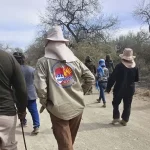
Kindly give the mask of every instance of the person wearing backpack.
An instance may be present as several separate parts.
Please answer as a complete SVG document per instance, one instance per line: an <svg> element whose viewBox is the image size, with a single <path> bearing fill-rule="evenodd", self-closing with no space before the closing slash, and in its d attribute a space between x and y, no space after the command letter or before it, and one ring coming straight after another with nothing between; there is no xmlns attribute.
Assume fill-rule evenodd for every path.
<svg viewBox="0 0 150 150"><path fill-rule="evenodd" d="M37 100L37 95L36 90L34 84L34 73L35 69L33 67L26 65L25 64L25 55L24 57L23 53L19 52L14 52L13 55L21 66L21 69L24 76L27 88L28 100L28 105L27 107L32 117L33 123L33 132L32 130L31 134L35 135L39 133L40 122L39 115L37 107L36 98ZM26 117L23 121L23 125L25 126L27 125L27 121Z"/></svg>
<svg viewBox="0 0 150 150"><path fill-rule="evenodd" d="M109 71L109 77L111 75L114 70L114 65L113 60L112 60L110 55L108 55L110 54L106 55L106 57L105 61L106 67Z"/></svg>
<svg viewBox="0 0 150 150"><path fill-rule="evenodd" d="M105 108L106 106L105 91L105 90L107 86L107 82L109 77L109 72L107 68L106 69L105 60L104 59L100 59L99 64L97 71L97 79L100 92L99 99L97 101L100 103L102 99L103 103L103 107Z"/></svg>
<svg viewBox="0 0 150 150"><path fill-rule="evenodd" d="M106 92L110 92L112 87L114 86L113 95L113 103L112 101L113 109L113 119L112 124L120 123L121 125L126 126L129 120L130 115L131 111L131 107L133 96L135 92L135 82L138 82L139 80L139 76L138 67L136 67L136 64L134 60L137 57L133 56L133 50L130 48L125 48L123 52L123 54L120 54L121 62L115 68L115 69L109 79L108 82L106 90ZM124 106L122 116L121 115L122 119L120 122L120 118L119 106L122 100L123 98L123 102Z"/></svg>
<svg viewBox="0 0 150 150"><path fill-rule="evenodd" d="M82 117L83 111L85 106L84 99L84 93L86 94L89 90L95 81L95 77L91 72L73 53L66 45L67 45L69 41L63 37L63 33L60 26L54 26L48 33L46 40L45 53L44 57L40 58L37 63L36 67L35 76L35 81L34 81L40 101L42 106L40 112L42 113L46 107L46 109L50 115L51 120L52 124L53 133L57 141L59 150L73 150L73 146L80 124Z"/></svg>
<svg viewBox="0 0 150 150"><path fill-rule="evenodd" d="M93 62L90 56L87 56L85 60L85 66L92 72L95 77L96 74L96 67ZM91 88L87 94L89 95L93 93L93 87L91 87Z"/></svg>

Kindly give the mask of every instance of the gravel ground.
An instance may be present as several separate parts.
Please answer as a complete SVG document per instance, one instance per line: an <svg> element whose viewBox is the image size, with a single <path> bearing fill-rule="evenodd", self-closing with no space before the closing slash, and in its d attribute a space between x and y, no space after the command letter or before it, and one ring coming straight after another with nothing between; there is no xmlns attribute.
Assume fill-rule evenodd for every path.
<svg viewBox="0 0 150 150"><path fill-rule="evenodd" d="M74 150L150 150L150 103L149 99L136 95L133 102L132 109L131 117L128 126L124 127L120 125L113 126L109 123L112 121L112 107L111 103L112 99L112 95L106 94L107 102L107 108L101 108L102 104L95 103L98 97L98 93L96 92L89 96L85 96L85 101L87 105L85 109L81 125L74 146ZM25 131L26 139L28 150L57 150L57 144L54 137L52 133L51 126L50 117L46 111L40 115L41 123L40 133L36 136L31 136L30 133L32 130L32 123L31 118L29 112L27 116L28 120L28 126L24 129ZM24 150L23 140L21 131L20 127L17 127L16 134L18 142L18 150ZM122 111L122 105L120 109Z"/></svg>

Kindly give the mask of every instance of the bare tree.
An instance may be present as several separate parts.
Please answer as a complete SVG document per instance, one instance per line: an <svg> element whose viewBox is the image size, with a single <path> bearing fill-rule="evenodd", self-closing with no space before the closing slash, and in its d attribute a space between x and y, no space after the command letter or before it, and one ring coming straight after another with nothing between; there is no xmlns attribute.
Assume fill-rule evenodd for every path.
<svg viewBox="0 0 150 150"><path fill-rule="evenodd" d="M48 0L48 5L46 9L46 15L42 17L41 18L42 23L46 28L53 25L57 24L62 25L65 32L70 34L75 40L77 43L85 39L96 37L100 37L101 39L105 41L104 34L104 30L107 30L112 28L116 26L118 22L117 18L112 16L106 17L102 14L101 7L99 0Z"/></svg>
<svg viewBox="0 0 150 150"><path fill-rule="evenodd" d="M139 5L135 8L134 12L134 16L141 20L145 25L145 23L148 24L149 28L149 33L150 31L150 1L149 0L145 1L147 0L142 0L142 2L138 4Z"/></svg>

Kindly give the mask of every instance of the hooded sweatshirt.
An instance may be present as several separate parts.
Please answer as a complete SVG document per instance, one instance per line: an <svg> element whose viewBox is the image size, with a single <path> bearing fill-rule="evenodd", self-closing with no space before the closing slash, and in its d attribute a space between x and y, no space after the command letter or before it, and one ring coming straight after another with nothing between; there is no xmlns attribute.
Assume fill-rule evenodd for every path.
<svg viewBox="0 0 150 150"><path fill-rule="evenodd" d="M95 75L96 73L96 66L94 65L90 56L87 56L85 60L85 64L88 69Z"/></svg>
<svg viewBox="0 0 150 150"><path fill-rule="evenodd" d="M101 82L107 82L109 77L109 70L106 68L105 61L104 59L100 59L98 69L97 67L97 71L98 81Z"/></svg>
<svg viewBox="0 0 150 150"><path fill-rule="evenodd" d="M83 92L86 93L91 87L94 81L95 80L93 75L90 71L72 52L65 44L65 43L60 42L54 43L56 42L50 42L45 49L45 55L43 58L39 59L37 65L36 64L35 79L35 84L39 98L40 98L40 102L42 105L44 107L51 113L55 116L61 119L65 120L69 120L81 114L82 113L85 106Z"/></svg>
<svg viewBox="0 0 150 150"><path fill-rule="evenodd" d="M110 75L112 73L114 69L114 65L112 60L110 58L106 58L105 62L106 66L106 68L108 68Z"/></svg>

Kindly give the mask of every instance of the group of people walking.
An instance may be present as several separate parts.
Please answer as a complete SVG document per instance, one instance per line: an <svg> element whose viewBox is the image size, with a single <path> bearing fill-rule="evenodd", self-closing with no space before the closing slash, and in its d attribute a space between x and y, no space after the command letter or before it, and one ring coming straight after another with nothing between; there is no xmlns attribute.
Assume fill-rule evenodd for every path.
<svg viewBox="0 0 150 150"><path fill-rule="evenodd" d="M96 68L92 61L92 60L88 55L85 60L85 64L91 71L95 76L96 80L96 85L100 92L99 97L97 100L100 104L101 100L103 101L103 106L105 109L106 105L105 92L110 93L112 87L114 86L113 95L113 99L112 103L113 107L113 119L112 124L120 123L124 126L126 126L129 119L130 114L131 110L131 105L133 97L135 90L135 82L139 82L139 73L138 69L134 60L136 58L133 54L133 50L129 48L125 48L122 54L119 55L121 59L121 63L117 64L115 68L113 62L111 59L110 55L106 55L106 60L102 59L99 60L98 67L99 68L95 69ZM122 119L120 122L120 117L119 106L122 100L123 98L124 109L122 115ZM87 64L87 60L91 62Z"/></svg>
<svg viewBox="0 0 150 150"><path fill-rule="evenodd" d="M120 55L121 59L121 63L114 68L111 60L108 55L106 61L102 59L99 61L99 65L97 69L94 65L92 71L88 66L88 64L92 64L89 56L86 58L86 64L82 63L67 46L69 41L64 38L62 30L60 26L54 26L48 33L45 44L45 55L38 60L35 70L24 63L25 59L22 53L15 52L13 56L5 52L0 50L0 150L17 150L17 143L15 139L15 132L17 119L16 114L24 126L27 124L26 115L26 107L31 114L33 122L33 130L32 134L37 134L39 131L40 124L36 101L38 96L41 105L40 114L46 109L50 116L52 124L53 133L57 141L59 150L73 150L73 146L80 124L85 106L84 99L84 94L92 93L92 86L97 80L100 91L99 103L102 98L105 108L106 104L104 94L104 90L109 93L114 84L113 113L113 124L120 122L119 104L123 98L124 108L121 124L126 125L129 120L132 98L134 94L135 87L134 83L138 81L138 70L134 61L133 50L128 48L124 50L124 54ZM107 62L112 68L113 73L107 69Z"/></svg>
<svg viewBox="0 0 150 150"><path fill-rule="evenodd" d="M85 64L90 71L92 72L95 77L96 81L96 88L100 91L99 98L96 100L100 103L102 99L103 103L103 106L105 109L106 105L105 93L104 93L107 86L107 83L110 76L114 70L114 65L112 60L110 56L111 55L106 55L106 59L104 60L105 59L100 59L98 63L98 67L96 70L96 64L95 66L91 58L89 57L91 56L87 56L85 60ZM89 95L92 94L92 86L91 88L87 94Z"/></svg>

